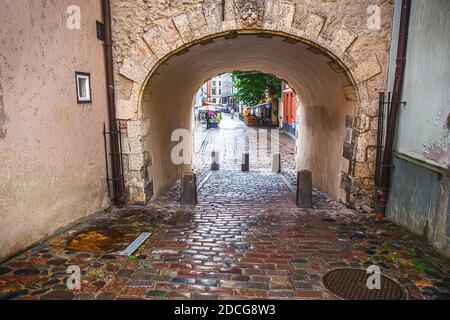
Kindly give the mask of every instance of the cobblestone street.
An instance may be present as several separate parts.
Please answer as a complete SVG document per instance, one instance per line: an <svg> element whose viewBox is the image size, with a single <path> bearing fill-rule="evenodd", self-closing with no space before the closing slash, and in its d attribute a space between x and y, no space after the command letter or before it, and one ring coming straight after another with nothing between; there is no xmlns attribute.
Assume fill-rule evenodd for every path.
<svg viewBox="0 0 450 320"><path fill-rule="evenodd" d="M147 205L97 214L0 265L0 299L204 299L338 299L323 286L322 277L327 271L343 267L366 268L371 265L378 265L384 274L397 280L406 289L408 299L450 299L450 262L422 240L388 222L376 223L372 215L355 212L334 201L318 190L314 190L314 209L297 209L295 202L294 184L295 179L293 139L280 133L283 173L274 175L271 171L270 161L252 162L248 173L240 172L240 162L235 159L232 146L245 128L240 120L232 120L226 115L221 129L211 130L207 133L198 129L194 153L195 169L199 176L198 206L194 207L180 206L180 188L177 184L171 191ZM125 257L110 254L118 248L144 231L151 231L152 235L133 256ZM68 267L74 265L81 268L81 291L68 291L66 284ZM220 171L210 172L211 151L221 149L223 159Z"/></svg>

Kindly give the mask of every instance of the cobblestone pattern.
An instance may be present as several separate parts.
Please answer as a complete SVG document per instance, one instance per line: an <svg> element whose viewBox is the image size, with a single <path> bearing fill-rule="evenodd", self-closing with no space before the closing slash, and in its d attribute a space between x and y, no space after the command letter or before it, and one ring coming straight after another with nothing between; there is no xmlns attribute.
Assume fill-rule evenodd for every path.
<svg viewBox="0 0 450 320"><path fill-rule="evenodd" d="M376 223L372 217L361 215L332 200L318 190L313 191L314 209L296 209L294 195L280 175L275 175L262 165L260 170L243 173L236 170L214 171L199 192L199 204L195 207L180 206L180 185L148 205L98 214L18 256L0 265L0 299L66 299L97 300L125 299L338 299L324 288L321 280L324 273L335 268L348 267L365 268L373 264L378 265L383 273L398 280L407 290L409 299L450 299L450 261L440 255L429 245L389 222ZM132 257L122 257L106 252L72 251L66 246L78 233L94 227L109 227L133 236L149 230L154 234ZM284 176L294 182L293 157L288 138L281 135ZM72 265L80 266L82 273L81 291L69 291L66 286L67 268ZM223 135L227 130L207 134L224 141ZM207 170L199 170L200 175L206 176Z"/></svg>
<svg viewBox="0 0 450 320"><path fill-rule="evenodd" d="M196 130L197 136L201 137L195 142L193 161L194 165L194 170L198 172L204 172L210 169L212 160L212 151L218 151L220 155L220 165L222 170L233 171L241 171L242 153L249 152L250 156L250 167L252 171L271 171L271 157L272 147L275 153L276 148L280 149L280 144L278 140L272 138L272 130L278 132L278 128L253 128L245 126L242 121L236 118L233 121L228 115L224 115L224 120L221 125L220 129L212 129L206 130L200 125ZM287 166L295 170L295 155L292 155ZM208 133L204 134L205 130Z"/></svg>

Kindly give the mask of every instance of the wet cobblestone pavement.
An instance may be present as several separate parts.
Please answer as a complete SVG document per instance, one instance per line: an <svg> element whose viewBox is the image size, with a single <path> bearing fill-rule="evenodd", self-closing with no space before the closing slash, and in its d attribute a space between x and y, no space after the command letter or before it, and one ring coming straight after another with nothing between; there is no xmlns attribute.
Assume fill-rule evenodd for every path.
<svg viewBox="0 0 450 320"><path fill-rule="evenodd" d="M298 209L295 205L295 195L287 185L294 182L293 149L286 137L280 137L283 168L283 175L272 174L269 167L255 165L250 173L237 172L234 162L223 164L223 169L208 176L209 152L213 145L225 143L242 127L235 129L211 130L195 156L198 164L196 169L204 183L199 191L199 204L195 207L181 206L179 185L155 201L146 206L100 213L18 256L0 265L0 299L50 300L55 299L246 299L338 299L322 285L322 277L327 271L343 267L367 268L370 264L379 266L384 274L397 280L407 291L408 299L450 299L450 261L440 255L431 247L418 238L388 222L376 223L371 215L358 213L332 200L318 190L314 191L314 209ZM131 257L116 256L111 253L124 247L128 241L143 231L151 231L153 236ZM80 291L68 291L66 284L68 266L80 266L82 286Z"/></svg>

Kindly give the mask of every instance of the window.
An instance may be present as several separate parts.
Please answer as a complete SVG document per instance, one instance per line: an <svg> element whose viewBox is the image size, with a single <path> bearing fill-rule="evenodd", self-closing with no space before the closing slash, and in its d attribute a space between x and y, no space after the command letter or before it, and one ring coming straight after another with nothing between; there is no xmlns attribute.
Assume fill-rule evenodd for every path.
<svg viewBox="0 0 450 320"><path fill-rule="evenodd" d="M90 74L86 73L76 72L76 79L77 97L77 101L79 104L90 103L92 102L91 93L90 78Z"/></svg>

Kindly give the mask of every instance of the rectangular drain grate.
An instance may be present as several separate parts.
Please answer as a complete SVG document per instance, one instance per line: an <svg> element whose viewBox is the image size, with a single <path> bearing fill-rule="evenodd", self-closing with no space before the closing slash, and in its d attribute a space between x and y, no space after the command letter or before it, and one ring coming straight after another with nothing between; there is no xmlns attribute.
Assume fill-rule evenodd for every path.
<svg viewBox="0 0 450 320"><path fill-rule="evenodd" d="M144 232L131 243L125 250L116 252L113 254L123 256L128 256L132 255L135 251L137 251L140 246L152 235L150 232Z"/></svg>

